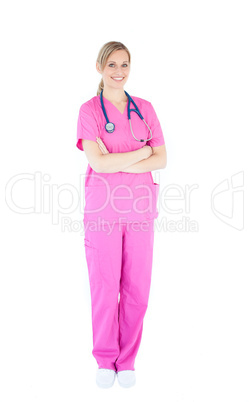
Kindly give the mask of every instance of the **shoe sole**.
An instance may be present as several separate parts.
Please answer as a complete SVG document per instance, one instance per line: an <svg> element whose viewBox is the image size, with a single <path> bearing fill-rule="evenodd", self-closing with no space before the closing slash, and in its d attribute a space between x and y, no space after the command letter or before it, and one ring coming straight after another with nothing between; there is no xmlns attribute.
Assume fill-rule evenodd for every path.
<svg viewBox="0 0 249 402"><path fill-rule="evenodd" d="M111 382L113 383L107 384L103 384L99 382L98 381L96 378L96 383L98 386L98 387L106 389L107 388L111 388L114 384L116 376L115 374L113 381Z"/></svg>
<svg viewBox="0 0 249 402"><path fill-rule="evenodd" d="M114 382L110 385L105 384L101 384L97 382L96 382L98 386L98 387L103 388L105 389L110 388L113 386Z"/></svg>

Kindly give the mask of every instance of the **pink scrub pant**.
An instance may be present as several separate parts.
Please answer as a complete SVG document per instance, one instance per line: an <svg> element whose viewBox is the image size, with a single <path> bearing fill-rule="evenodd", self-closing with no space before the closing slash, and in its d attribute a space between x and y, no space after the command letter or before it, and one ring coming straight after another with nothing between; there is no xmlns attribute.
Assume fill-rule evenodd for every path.
<svg viewBox="0 0 249 402"><path fill-rule="evenodd" d="M98 368L105 368L117 371L128 370L135 370L134 366L142 335L143 321L148 304L152 269L154 234L154 220L149 221L104 224L101 228L93 230L84 221L85 233L84 243L90 284L92 313L93 347L92 353L98 364Z"/></svg>

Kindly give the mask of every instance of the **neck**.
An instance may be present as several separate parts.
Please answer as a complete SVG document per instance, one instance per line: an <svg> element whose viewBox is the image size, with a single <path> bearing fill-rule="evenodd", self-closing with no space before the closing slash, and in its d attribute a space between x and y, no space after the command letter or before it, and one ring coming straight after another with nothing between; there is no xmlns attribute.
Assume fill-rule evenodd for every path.
<svg viewBox="0 0 249 402"><path fill-rule="evenodd" d="M105 87L102 94L104 98L105 98L112 102L119 103L127 102L127 97L125 93L123 88L117 89L112 88L108 87Z"/></svg>

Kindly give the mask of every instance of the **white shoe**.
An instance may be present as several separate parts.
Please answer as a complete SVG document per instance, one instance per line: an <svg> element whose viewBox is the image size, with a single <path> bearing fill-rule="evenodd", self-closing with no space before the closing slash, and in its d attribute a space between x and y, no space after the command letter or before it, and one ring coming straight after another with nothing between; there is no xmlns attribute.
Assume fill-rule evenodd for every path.
<svg viewBox="0 0 249 402"><path fill-rule="evenodd" d="M118 381L121 386L127 388L134 386L136 382L135 371L133 370L122 370L124 371L119 371L117 374Z"/></svg>
<svg viewBox="0 0 249 402"><path fill-rule="evenodd" d="M114 383L116 375L116 371L109 369L98 369L97 371L96 378L96 382L99 387L103 388L107 388L112 387L112 386Z"/></svg>

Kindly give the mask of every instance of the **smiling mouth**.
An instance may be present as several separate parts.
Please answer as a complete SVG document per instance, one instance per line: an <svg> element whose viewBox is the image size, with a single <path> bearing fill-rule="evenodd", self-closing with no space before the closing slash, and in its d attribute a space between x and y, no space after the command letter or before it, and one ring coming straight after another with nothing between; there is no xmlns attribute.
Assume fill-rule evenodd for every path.
<svg viewBox="0 0 249 402"><path fill-rule="evenodd" d="M122 77L118 78L110 77L114 80L117 81L122 81L124 78L125 77L121 78Z"/></svg>

